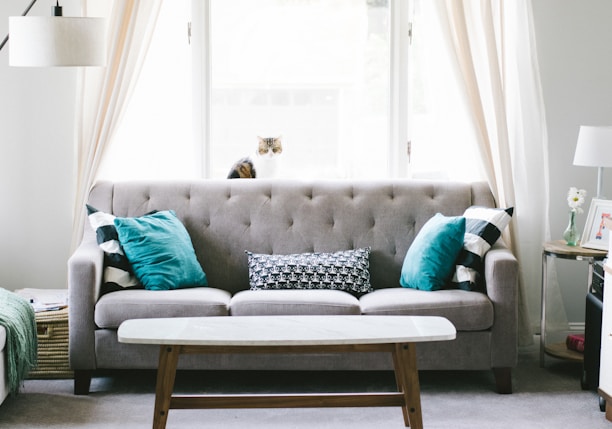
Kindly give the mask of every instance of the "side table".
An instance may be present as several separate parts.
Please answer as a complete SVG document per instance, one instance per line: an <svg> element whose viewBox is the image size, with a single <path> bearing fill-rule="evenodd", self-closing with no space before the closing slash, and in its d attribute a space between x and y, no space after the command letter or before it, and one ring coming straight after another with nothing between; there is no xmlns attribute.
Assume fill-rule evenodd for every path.
<svg viewBox="0 0 612 429"><path fill-rule="evenodd" d="M564 342L560 343L546 344L546 300L548 285L548 278L547 263L549 257L579 261L585 261L589 263L588 277L585 290L587 294L592 283L593 273L593 265L595 261L605 259L608 251L585 248L578 246L568 246L564 240L556 240L543 243L542 260L542 277L541 300L540 341L540 367L544 366L546 354L559 358L581 362L583 361L583 354L567 349Z"/></svg>
<svg viewBox="0 0 612 429"><path fill-rule="evenodd" d="M69 379L73 378L73 372L70 367L69 360L68 327L68 308L58 309L60 310L38 312L35 314L37 327L38 345L38 365L30 371L28 378L33 379L51 379L55 378L64 379Z"/></svg>
<svg viewBox="0 0 612 429"><path fill-rule="evenodd" d="M69 364L69 345L68 318L69 312L67 306L68 300L67 289L47 289L26 288L16 290L14 292L30 302L35 311L37 329L38 351L38 365L30 371L28 378L32 379L45 378L73 378L73 373Z"/></svg>

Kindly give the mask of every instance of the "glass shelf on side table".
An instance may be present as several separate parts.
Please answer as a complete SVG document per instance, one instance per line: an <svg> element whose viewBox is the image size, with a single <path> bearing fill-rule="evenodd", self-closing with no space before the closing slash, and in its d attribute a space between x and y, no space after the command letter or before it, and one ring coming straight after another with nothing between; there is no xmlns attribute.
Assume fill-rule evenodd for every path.
<svg viewBox="0 0 612 429"><path fill-rule="evenodd" d="M585 248L578 246L568 246L564 240L556 240L543 243L542 255L542 273L541 306L540 339L540 366L544 366L545 354L559 358L579 362L583 362L583 354L567 349L565 342L558 342L547 344L546 339L546 300L548 285L548 270L547 265L549 257L579 261L586 261L589 265L588 277L586 285L587 294L592 283L593 273L593 263L598 260L604 260L608 251Z"/></svg>

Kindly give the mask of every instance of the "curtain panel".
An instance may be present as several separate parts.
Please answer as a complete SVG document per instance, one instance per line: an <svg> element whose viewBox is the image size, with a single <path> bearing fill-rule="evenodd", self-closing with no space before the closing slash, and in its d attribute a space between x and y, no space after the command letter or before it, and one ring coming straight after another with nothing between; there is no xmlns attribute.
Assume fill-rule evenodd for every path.
<svg viewBox="0 0 612 429"><path fill-rule="evenodd" d="M454 72L460 76L465 96L478 137L478 145L489 183L499 205L503 207L515 206L513 222L504 237L517 256L520 266L519 307L519 330L521 344L532 343L534 330L530 320L537 320L539 315L538 295L541 283L541 244L550 238L548 207L549 172L548 165L548 145L544 106L537 59L535 34L532 17L531 0L488 0L484 1L440 0L435 3L450 52L454 54ZM552 316L558 320L567 322L562 305L554 306L559 310ZM555 302L560 304L560 292L556 286Z"/></svg>
<svg viewBox="0 0 612 429"><path fill-rule="evenodd" d="M73 212L72 251L76 248L81 239L86 217L85 204L89 191L95 180L104 154L120 121L140 72L155 26L162 0L120 0L111 2L102 0L82 0L84 16L108 16L107 42L108 50L106 68L81 68L77 84L76 156L76 179L75 201Z"/></svg>

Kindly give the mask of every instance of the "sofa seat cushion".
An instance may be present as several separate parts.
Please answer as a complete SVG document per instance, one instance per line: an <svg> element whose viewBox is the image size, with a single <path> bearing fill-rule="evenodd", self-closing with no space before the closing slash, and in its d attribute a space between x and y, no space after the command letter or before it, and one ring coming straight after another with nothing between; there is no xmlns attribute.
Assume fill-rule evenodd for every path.
<svg viewBox="0 0 612 429"><path fill-rule="evenodd" d="M238 292L230 301L230 315L237 316L270 315L360 315L360 307L358 299L347 292L335 290L259 290L253 291L249 290Z"/></svg>
<svg viewBox="0 0 612 429"><path fill-rule="evenodd" d="M477 292L458 290L423 291L414 289L396 287L398 288L380 289L361 297L360 301L362 313L370 315L428 315L445 317L455 325L457 331L478 331L488 329L493 325L494 313L493 305L487 295Z"/></svg>
<svg viewBox="0 0 612 429"><path fill-rule="evenodd" d="M94 318L97 327L116 329L124 320L142 318L189 317L218 316L225 316L229 314L230 293L224 290L207 287L192 288L162 291L141 290L126 290L108 293L102 296L96 304Z"/></svg>

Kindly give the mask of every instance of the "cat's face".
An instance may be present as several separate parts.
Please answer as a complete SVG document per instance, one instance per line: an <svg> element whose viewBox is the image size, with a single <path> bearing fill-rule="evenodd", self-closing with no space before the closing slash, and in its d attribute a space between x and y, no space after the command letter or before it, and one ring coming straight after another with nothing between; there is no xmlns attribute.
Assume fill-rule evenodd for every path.
<svg viewBox="0 0 612 429"><path fill-rule="evenodd" d="M282 146L281 137L269 138L263 138L258 136L258 141L257 154L260 156L264 156L273 157L281 154L283 149Z"/></svg>

